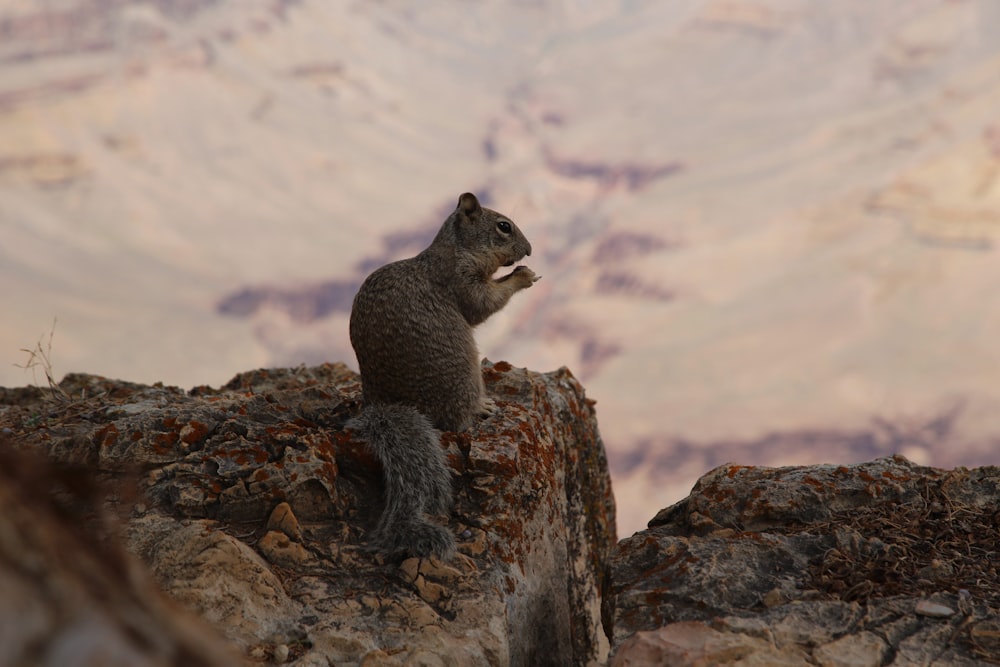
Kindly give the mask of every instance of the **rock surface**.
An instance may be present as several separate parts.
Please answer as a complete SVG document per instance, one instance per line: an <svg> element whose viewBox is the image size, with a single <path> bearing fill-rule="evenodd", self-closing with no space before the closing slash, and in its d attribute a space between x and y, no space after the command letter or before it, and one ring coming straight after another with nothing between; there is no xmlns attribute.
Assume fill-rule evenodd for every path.
<svg viewBox="0 0 1000 667"><path fill-rule="evenodd" d="M1000 468L935 470L896 456L859 464L773 468L724 465L703 476L687 499L661 511L643 531L614 545L614 507L605 455L590 402L568 371L536 374L501 362L483 367L489 391L502 409L467 433L443 436L455 475L456 506L449 525L460 540L459 555L452 563L415 559L387 563L365 549L365 534L380 513L381 479L377 463L343 425L359 408L359 377L340 364L240 374L222 389L146 386L85 375L68 375L56 389L0 389L0 626L0 664L235 665L234 647L251 663L307 665L598 665L650 665L880 665L979 665L1000 662ZM228 642L193 620L193 612L216 627ZM119 533L131 553L113 546Z"/></svg>
<svg viewBox="0 0 1000 667"><path fill-rule="evenodd" d="M502 408L469 432L443 436L455 475L455 507L450 524L459 540L459 556L450 563L414 559L388 564L366 550L364 537L381 511L381 471L373 459L342 425L359 410L360 384L356 374L338 364L244 373L219 390L200 386L187 393L172 387L139 385L85 375L68 375L60 384L60 400L37 388L0 389L0 429L20 447L40 451L59 464L83 467L110 489L131 551L141 557L166 593L213 623L255 661L309 665L552 665L600 663L610 648L599 621L602 581L615 537L614 505L605 455L592 408L578 382L565 369L540 375L501 362L483 367L489 392Z"/></svg>
<svg viewBox="0 0 1000 667"><path fill-rule="evenodd" d="M1000 510L1000 469L992 467L948 471L917 466L900 456L847 466L826 465L776 468L724 465L701 477L688 498L660 512L642 532L620 542L611 562L609 595L604 599L604 621L615 650L610 665L817 665L825 667L864 665L979 665L1000 662Z"/></svg>
<svg viewBox="0 0 1000 667"><path fill-rule="evenodd" d="M210 632L192 614L184 613L161 593L136 558L120 547L110 520L101 514L101 497L87 472L56 468L43 459L16 451L7 436L0 438L0 664L9 667L130 667L140 665L187 667L228 667L240 663L238 654L221 637Z"/></svg>

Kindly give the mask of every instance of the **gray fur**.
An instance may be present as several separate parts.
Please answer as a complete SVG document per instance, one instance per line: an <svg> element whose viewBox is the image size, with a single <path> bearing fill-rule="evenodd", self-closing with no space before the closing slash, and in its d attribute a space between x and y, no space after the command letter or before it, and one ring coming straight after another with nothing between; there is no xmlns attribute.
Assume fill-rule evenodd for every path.
<svg viewBox="0 0 1000 667"><path fill-rule="evenodd" d="M451 478L440 441L440 434L425 416L410 405L368 405L359 417L349 422L348 426L358 431L383 467L386 503L378 524L370 537L371 543L383 552L392 555L404 552L421 557L435 555L441 558L450 558L456 549L451 531L427 521L427 514L446 514L451 508L452 499ZM419 470L425 474L414 475Z"/></svg>
<svg viewBox="0 0 1000 667"><path fill-rule="evenodd" d="M511 265L532 252L528 241L508 217L480 206L474 195L465 193L428 248L415 257L381 267L367 278L353 301L349 334L361 369L364 411L353 423L384 467L387 506L371 538L374 545L386 553L447 558L454 553L454 539L449 531L427 520L427 514L446 514L451 506L450 472L441 447L439 430L465 431L487 407L478 351L473 337L473 328L503 307L514 293L531 286L538 278L528 267L518 267L502 278L491 277L501 266Z"/></svg>

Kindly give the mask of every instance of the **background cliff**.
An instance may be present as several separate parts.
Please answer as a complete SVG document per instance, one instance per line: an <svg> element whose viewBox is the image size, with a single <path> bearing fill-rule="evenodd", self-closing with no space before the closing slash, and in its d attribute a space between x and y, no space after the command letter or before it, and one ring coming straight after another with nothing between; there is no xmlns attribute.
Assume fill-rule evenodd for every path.
<svg viewBox="0 0 1000 667"><path fill-rule="evenodd" d="M0 386L22 385L32 377L13 366L58 317L53 355L57 375L73 371L186 386L221 383L243 368L352 359L345 331L350 300L363 275L377 264L420 250L461 191L473 190L518 221L537 250L530 264L545 279L479 331L482 353L535 368L571 367L598 401L618 490L623 535L684 493L704 470L731 459L756 464L862 460L898 451L919 462L945 466L990 462L1000 434L997 373L1000 314L991 301L1000 273L997 251L1000 150L1000 6L992 0L839 0L679 0L675 2L478 2L456 10L451 3L332 3L315 0L0 0L0 281L4 286L0 347Z"/></svg>

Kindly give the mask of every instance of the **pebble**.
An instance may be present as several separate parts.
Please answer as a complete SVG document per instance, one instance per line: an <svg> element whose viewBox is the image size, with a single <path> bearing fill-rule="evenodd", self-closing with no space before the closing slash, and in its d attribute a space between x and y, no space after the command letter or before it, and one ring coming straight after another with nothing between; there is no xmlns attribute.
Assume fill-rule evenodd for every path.
<svg viewBox="0 0 1000 667"><path fill-rule="evenodd" d="M782 591L778 587L771 590L763 597L762 602L766 608L772 608L784 604L787 600Z"/></svg>
<svg viewBox="0 0 1000 667"><path fill-rule="evenodd" d="M915 607L915 613L926 617L937 618L946 618L955 614L954 610L944 605L925 600L920 600Z"/></svg>

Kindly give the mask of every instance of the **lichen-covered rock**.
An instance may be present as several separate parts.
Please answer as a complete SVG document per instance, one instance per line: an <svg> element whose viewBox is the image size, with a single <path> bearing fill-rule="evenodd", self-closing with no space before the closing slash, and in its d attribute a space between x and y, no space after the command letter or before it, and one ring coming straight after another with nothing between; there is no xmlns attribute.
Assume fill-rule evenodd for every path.
<svg viewBox="0 0 1000 667"><path fill-rule="evenodd" d="M353 664L553 665L598 663L610 649L599 620L602 582L615 537L614 507L605 455L592 408L578 382L565 369L544 375L501 363L483 365L488 392L501 408L468 432L443 436L454 475L455 505L450 524L459 541L459 554L453 562L422 561L384 562L366 548L365 537L381 511L381 470L362 444L343 425L361 409L358 376L340 364L244 373L219 390L201 386L187 393L175 388L137 385L84 375L68 375L59 386L73 400L53 401L37 390L0 390L0 423L22 447L42 452L58 462L84 466L116 492L129 547L143 559L166 592L217 625L252 658L302 665Z"/></svg>
<svg viewBox="0 0 1000 667"><path fill-rule="evenodd" d="M604 620L615 651L610 665L820 665L825 667L863 665L977 665L1000 660L1000 581L997 555L1000 549L1000 469L992 467L948 471L916 466L900 456L847 466L825 465L772 468L725 465L700 478L688 498L660 512L645 530L621 542L612 558L609 592L604 601Z"/></svg>

